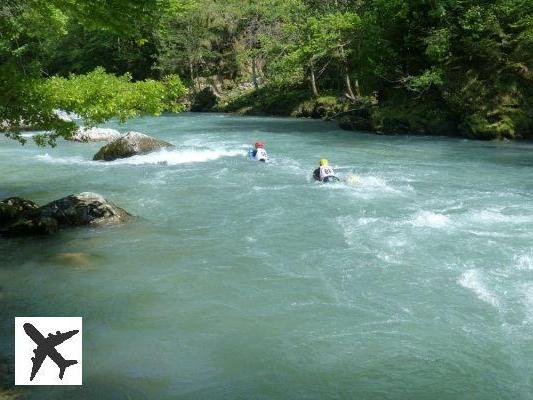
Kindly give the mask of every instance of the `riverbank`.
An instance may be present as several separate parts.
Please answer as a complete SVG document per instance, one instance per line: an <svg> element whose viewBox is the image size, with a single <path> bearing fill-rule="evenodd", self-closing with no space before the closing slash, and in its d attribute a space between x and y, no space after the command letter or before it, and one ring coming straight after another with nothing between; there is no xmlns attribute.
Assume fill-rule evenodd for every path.
<svg viewBox="0 0 533 400"><path fill-rule="evenodd" d="M396 135L400 134L459 137L463 137L476 140L527 139L533 138L533 130L529 129L531 122L526 119L517 122L504 119L493 123L479 116L464 117L459 110L454 110L440 99L436 98L429 102L426 96L423 100L412 96L398 96L379 103L376 98L366 97L357 102L352 101L338 93L328 91L317 97L312 96L308 88L300 86L280 87L266 85L257 89L248 86L242 87L235 85L228 90L214 90L208 86L191 98L191 111L233 113L252 116L281 116L330 120L337 120L340 128L349 131L362 131L385 135Z"/></svg>

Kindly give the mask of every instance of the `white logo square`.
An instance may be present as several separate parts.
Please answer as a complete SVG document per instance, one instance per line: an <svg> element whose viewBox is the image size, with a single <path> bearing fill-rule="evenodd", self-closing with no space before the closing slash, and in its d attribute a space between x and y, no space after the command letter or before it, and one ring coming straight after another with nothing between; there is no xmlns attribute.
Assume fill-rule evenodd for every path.
<svg viewBox="0 0 533 400"><path fill-rule="evenodd" d="M82 385L82 317L15 317L15 385Z"/></svg>

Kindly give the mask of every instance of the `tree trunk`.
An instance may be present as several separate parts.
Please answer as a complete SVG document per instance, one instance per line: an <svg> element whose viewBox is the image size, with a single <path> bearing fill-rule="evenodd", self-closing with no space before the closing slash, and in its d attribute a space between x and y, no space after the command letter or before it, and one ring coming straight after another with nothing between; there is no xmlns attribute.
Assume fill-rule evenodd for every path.
<svg viewBox="0 0 533 400"><path fill-rule="evenodd" d="M346 84L347 96L352 100L356 100L356 97L352 88L351 80L347 70L345 72L345 80Z"/></svg>
<svg viewBox="0 0 533 400"><path fill-rule="evenodd" d="M354 85L355 89L355 93L358 98L362 97L361 96L359 81L360 80L356 79Z"/></svg>
<svg viewBox="0 0 533 400"><path fill-rule="evenodd" d="M314 64L311 60L310 65L310 80L313 96L318 97L319 95L318 89L317 88L315 72L314 68Z"/></svg>
<svg viewBox="0 0 533 400"><path fill-rule="evenodd" d="M340 49L341 50L341 54L344 73L344 78L346 86L346 95L349 99L354 100L357 98L354 93L352 86L351 80L349 74L348 63L345 55L344 48L342 45ZM357 92L359 92L358 87L358 82L357 85Z"/></svg>
<svg viewBox="0 0 533 400"><path fill-rule="evenodd" d="M193 63L191 59L189 59L189 68L191 83L194 90L196 91L196 84L194 76L194 70Z"/></svg>

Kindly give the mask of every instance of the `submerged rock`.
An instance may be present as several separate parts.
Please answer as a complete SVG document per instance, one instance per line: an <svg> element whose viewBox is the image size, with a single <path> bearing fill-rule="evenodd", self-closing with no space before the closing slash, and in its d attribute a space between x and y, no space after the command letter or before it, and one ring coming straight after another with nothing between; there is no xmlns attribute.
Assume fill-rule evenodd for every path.
<svg viewBox="0 0 533 400"><path fill-rule="evenodd" d="M19 389L9 388L0 388L0 399L3 400L14 400L26 398L23 392Z"/></svg>
<svg viewBox="0 0 533 400"><path fill-rule="evenodd" d="M21 236L44 235L49 235L57 232L59 229L57 221L53 218L43 217L39 215L36 215L32 217L22 217L13 223L8 225L5 229L1 229L0 233L6 236Z"/></svg>
<svg viewBox="0 0 533 400"><path fill-rule="evenodd" d="M130 157L136 155L149 153L166 147L173 147L173 145L169 143L138 132L129 132L124 136L119 138L104 146L94 155L93 160L98 160L111 161L117 159Z"/></svg>
<svg viewBox="0 0 533 400"><path fill-rule="evenodd" d="M53 258L53 262L57 264L58 263L62 265L68 266L81 267L88 267L95 264L95 259L101 258L89 253L79 252L67 252L55 254Z"/></svg>
<svg viewBox="0 0 533 400"><path fill-rule="evenodd" d="M87 128L83 127L78 129L78 130L69 140L81 142L102 141L106 141L110 142L117 139L121 137L121 133L115 129L105 128L97 128L95 127L91 128Z"/></svg>
<svg viewBox="0 0 533 400"><path fill-rule="evenodd" d="M131 216L128 212L108 201L99 194L87 192L71 195L52 202L38 208L30 207L23 210L21 206L18 214L0 225L0 234L7 236L24 236L48 234L54 233L63 228L91 225L98 225L122 223L128 220ZM25 203L36 205L32 202L16 198L19 205ZM0 202L1 205L10 201L13 202L13 198Z"/></svg>
<svg viewBox="0 0 533 400"><path fill-rule="evenodd" d="M26 398L23 392L19 387L17 388L13 387L14 379L14 365L10 362L4 359L0 359L0 400L14 400Z"/></svg>

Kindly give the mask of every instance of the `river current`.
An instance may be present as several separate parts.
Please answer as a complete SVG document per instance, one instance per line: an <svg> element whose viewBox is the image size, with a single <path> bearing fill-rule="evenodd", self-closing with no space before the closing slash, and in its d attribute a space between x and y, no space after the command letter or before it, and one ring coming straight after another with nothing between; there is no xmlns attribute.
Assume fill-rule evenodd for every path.
<svg viewBox="0 0 533 400"><path fill-rule="evenodd" d="M0 198L19 195L42 204L75 192L95 191L139 217L122 226L65 230L50 238L0 239L0 359L14 362L14 316L84 316L83 387L37 387L24 389L31 399L368 399L533 399L533 145L525 143L489 143L446 138L406 136L391 137L341 131L334 123L278 118L241 117L215 114L185 114L132 120L125 125L108 124L121 131L136 130L172 142L177 148L107 163L90 161L102 143L61 142L54 149L0 139ZM342 177L359 175L358 183L318 184L311 179L312 171L324 156ZM246 157L248 147L259 139L264 141L272 161L267 164L251 162Z"/></svg>

